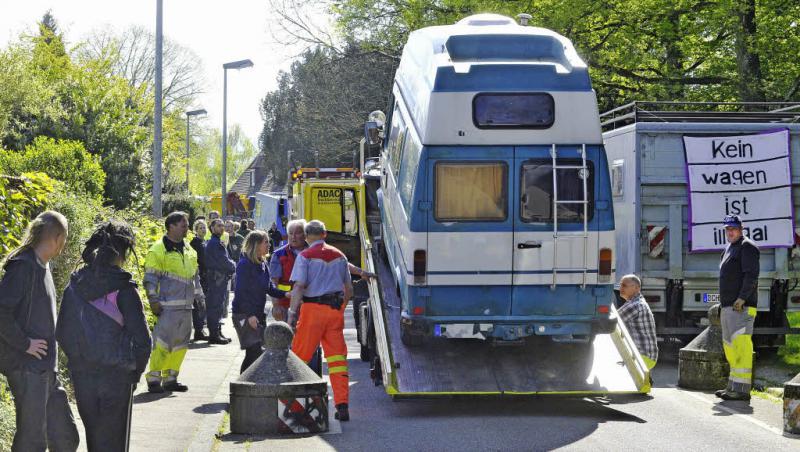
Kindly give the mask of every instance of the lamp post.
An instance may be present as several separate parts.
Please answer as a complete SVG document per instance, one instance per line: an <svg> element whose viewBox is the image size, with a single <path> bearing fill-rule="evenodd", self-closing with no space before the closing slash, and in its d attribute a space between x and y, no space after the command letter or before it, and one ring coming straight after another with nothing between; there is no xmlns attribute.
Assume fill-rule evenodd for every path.
<svg viewBox="0 0 800 452"><path fill-rule="evenodd" d="M204 109L199 109L197 110L189 111L185 112L186 116L186 183L187 193L191 194L189 183L189 170L190 148L190 116L204 115L208 112Z"/></svg>
<svg viewBox="0 0 800 452"><path fill-rule="evenodd" d="M227 88L227 69L239 69L248 68L253 66L253 62L248 59L237 61L223 64L224 74L223 105L222 154L222 180L221 203L221 216L224 218L227 212L227 189L226 185L227 167Z"/></svg>
<svg viewBox="0 0 800 452"><path fill-rule="evenodd" d="M153 164L152 208L154 217L160 217L162 214L162 142L162 44L163 0L157 0L156 23L155 73L154 78L155 92L154 121Z"/></svg>

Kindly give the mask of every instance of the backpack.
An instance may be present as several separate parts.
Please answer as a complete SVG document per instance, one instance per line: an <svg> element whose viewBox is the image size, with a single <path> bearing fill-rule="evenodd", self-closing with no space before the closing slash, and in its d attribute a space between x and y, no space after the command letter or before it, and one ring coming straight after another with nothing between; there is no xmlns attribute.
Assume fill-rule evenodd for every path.
<svg viewBox="0 0 800 452"><path fill-rule="evenodd" d="M70 284L65 293L59 315L57 334L58 341L72 364L92 368L113 368L126 371L134 371L136 367L135 353L132 337L125 329L122 315L117 305L117 298L119 291L110 292L103 297L90 302L82 300Z"/></svg>

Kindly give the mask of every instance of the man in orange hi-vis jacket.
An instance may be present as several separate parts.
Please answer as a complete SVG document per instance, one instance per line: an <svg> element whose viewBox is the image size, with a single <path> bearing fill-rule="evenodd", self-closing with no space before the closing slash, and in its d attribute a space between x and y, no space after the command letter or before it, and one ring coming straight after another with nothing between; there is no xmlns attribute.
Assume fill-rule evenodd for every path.
<svg viewBox="0 0 800 452"><path fill-rule="evenodd" d="M353 292L347 260L342 251L324 242L327 235L324 223L313 219L304 227L309 247L297 256L290 279L294 283L290 308L288 314L289 325L296 326L296 333L291 350L307 364L312 358L314 353L321 343L325 354L336 407L336 420L349 421L349 378L347 362L347 349L343 333L344 325L344 312Z"/></svg>

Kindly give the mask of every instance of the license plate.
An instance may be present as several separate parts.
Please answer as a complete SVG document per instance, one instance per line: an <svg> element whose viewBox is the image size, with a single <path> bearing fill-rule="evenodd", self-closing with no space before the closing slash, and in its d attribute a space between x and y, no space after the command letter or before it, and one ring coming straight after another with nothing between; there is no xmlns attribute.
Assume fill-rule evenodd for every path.
<svg viewBox="0 0 800 452"><path fill-rule="evenodd" d="M720 295L717 293L703 293L703 302L706 303L718 303L720 300Z"/></svg>

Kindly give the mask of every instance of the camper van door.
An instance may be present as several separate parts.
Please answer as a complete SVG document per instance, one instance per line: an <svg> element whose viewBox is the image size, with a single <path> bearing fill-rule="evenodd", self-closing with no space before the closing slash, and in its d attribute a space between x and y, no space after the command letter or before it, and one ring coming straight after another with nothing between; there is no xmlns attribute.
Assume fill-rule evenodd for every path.
<svg viewBox="0 0 800 452"><path fill-rule="evenodd" d="M580 289L583 281L583 269L587 267L587 282L591 284L596 280L596 259L587 259L597 254L598 234L592 231L594 203L594 164L587 159L588 174L576 167L583 165L578 146L559 146L557 168L563 166L568 168L556 170L557 177L554 185L551 146L515 147L514 190L513 290L512 315L570 315L593 314L594 303L585 303L572 293ZM589 201L588 238L584 240L584 206L579 202L584 199L583 176L587 177L587 196ZM554 187L559 201L568 201L572 203L557 205L558 239L554 238ZM556 271L556 290L550 290L554 280L554 267Z"/></svg>

